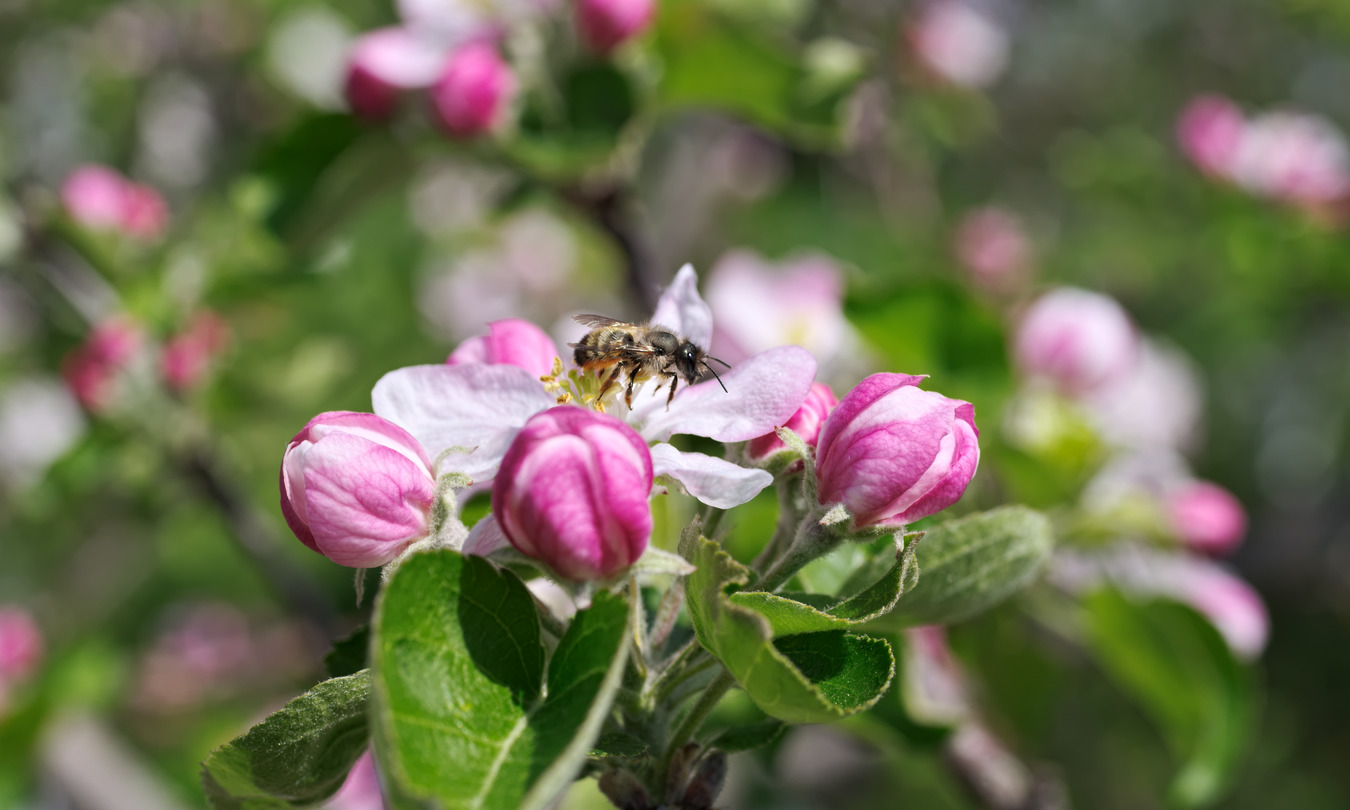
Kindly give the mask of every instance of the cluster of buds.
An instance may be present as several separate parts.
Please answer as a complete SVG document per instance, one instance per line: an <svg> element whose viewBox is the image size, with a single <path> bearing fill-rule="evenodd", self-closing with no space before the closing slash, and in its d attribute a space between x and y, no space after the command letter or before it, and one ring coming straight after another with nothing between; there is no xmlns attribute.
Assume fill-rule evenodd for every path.
<svg viewBox="0 0 1350 810"><path fill-rule="evenodd" d="M160 239L168 223L168 211L164 199L154 188L131 181L110 167L94 164L77 167L65 180L60 189L61 203L67 215L75 222L84 227L95 230L116 232L140 241L151 242Z"/></svg>
<svg viewBox="0 0 1350 810"><path fill-rule="evenodd" d="M406 95L423 92L437 124L452 138L472 139L500 131L508 123L518 87L517 75L509 59L509 40L514 32L543 21L554 12L554 3L544 0L487 0L444 0L440 2L404 0L398 4L402 24L369 32L357 38L348 55L343 91L353 113L368 120L381 121L393 118ZM575 4L576 32L591 52L603 56L642 33L654 17L655 0L579 0Z"/></svg>
<svg viewBox="0 0 1350 810"><path fill-rule="evenodd" d="M287 446L281 472L282 509L292 530L307 546L341 564L362 567L388 564L422 541L488 555L507 547L535 560L562 581L608 581L624 574L647 552L653 525L651 498L674 485L711 508L726 509L745 503L774 482L795 481L809 469L812 521L828 513L839 534L898 530L957 501L974 475L979 455L972 405L918 388L920 376L873 374L838 401L829 387L815 381L816 360L799 346L781 346L758 352L713 380L683 387L668 403L664 391L638 392L630 409L616 387L600 397L596 386L564 387L559 381L595 377L587 367L562 373L564 355L539 328L521 320L490 323L488 335L468 339L442 364L403 368L385 375L372 392L375 414L331 413L317 416ZM697 292L694 272L686 267L661 299L655 319L699 345L712 335L712 312ZM455 489L490 485L492 513L467 531L455 521ZM677 449L667 441L676 433L703 436L735 446L725 459Z"/></svg>
<svg viewBox="0 0 1350 810"><path fill-rule="evenodd" d="M157 346L141 323L124 316L109 319L93 327L83 342L64 357L62 373L68 388L85 409L96 414L109 413L130 399L132 390L139 385L147 390L160 383L172 393L182 394L202 384L216 361L228 347L230 332L224 320L214 313L204 311L195 314L184 327Z"/></svg>
<svg viewBox="0 0 1350 810"><path fill-rule="evenodd" d="M1329 218L1337 217L1350 199L1350 149L1343 134L1327 120L1314 114L1284 110L1269 111L1249 118L1231 100L1217 96L1203 96L1190 101L1177 122L1177 137L1182 150L1201 172L1220 182L1230 184L1257 196L1275 200Z"/></svg>

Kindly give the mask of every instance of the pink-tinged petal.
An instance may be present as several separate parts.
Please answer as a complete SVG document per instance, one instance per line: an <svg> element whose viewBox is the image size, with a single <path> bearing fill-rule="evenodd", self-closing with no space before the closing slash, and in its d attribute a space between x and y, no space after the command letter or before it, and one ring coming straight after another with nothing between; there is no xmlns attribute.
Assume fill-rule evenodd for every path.
<svg viewBox="0 0 1350 810"><path fill-rule="evenodd" d="M371 395L374 412L410 431L434 459L453 447L467 449L441 460L438 472L461 471L478 482L493 476L514 434L532 415L556 405L555 398L546 392L537 377L517 366L468 364L456 366L434 365L408 367L390 372L378 381Z"/></svg>
<svg viewBox="0 0 1350 810"><path fill-rule="evenodd" d="M548 375L552 370L554 361L560 357L557 347L549 335L533 323L518 319L503 319L489 323L489 335L470 338L462 342L447 358L447 365L459 365L469 363L505 364L518 366L538 376Z"/></svg>
<svg viewBox="0 0 1350 810"><path fill-rule="evenodd" d="M916 719L930 725L954 725L969 717L972 710L971 699L965 675L948 645L945 628L937 625L909 628L904 631L906 654L903 658L903 679L906 708Z"/></svg>
<svg viewBox="0 0 1350 810"><path fill-rule="evenodd" d="M641 426L640 431L648 441L665 441L675 433L698 435L726 442L748 441L786 423L800 407L809 391L817 369L815 358L804 349L794 346L782 346L762 352L720 376L726 390L714 379L681 390L666 409L664 397L645 397L633 410L629 420Z"/></svg>
<svg viewBox="0 0 1350 810"><path fill-rule="evenodd" d="M488 514L474 525L464 543L462 550L464 554L480 556L489 556L494 552L504 548L509 548L511 544L494 515Z"/></svg>
<svg viewBox="0 0 1350 810"><path fill-rule="evenodd" d="M1269 634L1269 615L1259 595L1247 582L1214 565L1198 575L1183 598L1206 616L1225 639L1234 653L1244 660L1255 660L1265 648Z"/></svg>
<svg viewBox="0 0 1350 810"><path fill-rule="evenodd" d="M120 173L106 166L91 164L79 167L69 175L63 183L60 192L62 203L70 216L82 225L95 228L119 228L123 221L129 182Z"/></svg>
<svg viewBox="0 0 1350 810"><path fill-rule="evenodd" d="M692 265L686 264L679 270L671 284L662 294L652 317L652 323L667 327L699 346L706 348L710 345L713 331L712 310L697 291L698 277Z"/></svg>
<svg viewBox="0 0 1350 810"><path fill-rule="evenodd" d="M1230 553L1241 541L1246 530L1247 518L1241 503L1227 490L1211 482L1193 481L1178 488L1168 496L1166 507L1173 532L1187 546L1201 552L1220 555Z"/></svg>
<svg viewBox="0 0 1350 810"><path fill-rule="evenodd" d="M1127 376L1137 363L1140 340L1129 315L1114 299L1098 293L1074 288L1058 288L1040 297L1027 309L1018 326L1014 344L1014 359L1024 374L1050 382L1059 392L1072 396L1086 396Z"/></svg>
<svg viewBox="0 0 1350 810"><path fill-rule="evenodd" d="M841 431L849 428L861 413L887 394L906 386L919 386L927 375L914 375L883 373L869 376L852 389L839 404L835 406L819 433L818 446L821 455L818 455L817 464L824 462Z"/></svg>
<svg viewBox="0 0 1350 810"><path fill-rule="evenodd" d="M415 30L402 27L387 27L366 33L355 41L349 54L349 70L358 71L396 90L406 90L431 87L444 67L449 49L444 43Z"/></svg>
<svg viewBox="0 0 1350 810"><path fill-rule="evenodd" d="M590 50L600 55L606 55L621 44L642 33L650 24L654 16L656 7L655 0L578 0L576 7L576 27L581 38Z"/></svg>
<svg viewBox="0 0 1350 810"><path fill-rule="evenodd" d="M335 432L313 445L305 457L304 482L310 531L320 552L339 564L354 567L375 567L390 561L412 541L426 534L429 511L437 493L434 481L398 451L355 435Z"/></svg>
<svg viewBox="0 0 1350 810"><path fill-rule="evenodd" d="M368 750L355 763L339 791L323 806L325 810L385 810L386 806L382 796L373 754Z"/></svg>
<svg viewBox="0 0 1350 810"><path fill-rule="evenodd" d="M29 612L22 607L11 605L0 605L0 689L8 682L14 682L28 678L37 668L43 658L45 646L41 632Z"/></svg>
<svg viewBox="0 0 1350 810"><path fill-rule="evenodd" d="M667 443L658 443L650 448L655 476L668 476L680 482L689 494L704 504L721 509L728 509L747 502L772 483L774 476L763 470L744 468L725 460L694 452L682 452Z"/></svg>
<svg viewBox="0 0 1350 810"><path fill-rule="evenodd" d="M1242 111L1230 100L1221 96L1204 95L1191 100L1182 112L1177 122L1176 137L1184 153L1198 168L1208 174L1224 179L1232 179L1246 124Z"/></svg>
<svg viewBox="0 0 1350 810"><path fill-rule="evenodd" d="M793 430L809 447L815 447L824 421L839 401L829 386L815 381L797 412L782 426ZM750 441L745 448L747 458L756 461L762 461L777 453L786 449L786 445L778 437L776 433L768 433Z"/></svg>

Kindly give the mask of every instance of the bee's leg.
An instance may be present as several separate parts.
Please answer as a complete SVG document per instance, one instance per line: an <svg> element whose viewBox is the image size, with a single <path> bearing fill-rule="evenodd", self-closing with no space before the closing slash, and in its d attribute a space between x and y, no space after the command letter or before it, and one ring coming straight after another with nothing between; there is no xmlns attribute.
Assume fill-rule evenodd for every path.
<svg viewBox="0 0 1350 810"><path fill-rule="evenodd" d="M622 364L616 364L606 378L602 370L601 374L603 381L596 396L596 402L600 401L617 380L623 369Z"/></svg>
<svg viewBox="0 0 1350 810"><path fill-rule="evenodd" d="M629 379L625 395L625 404L632 410L632 403L633 389L638 377L641 368L639 364L633 364L630 370Z"/></svg>
<svg viewBox="0 0 1350 810"><path fill-rule="evenodd" d="M668 410L671 402L676 392L679 380L678 376L672 374L669 378L670 382L669 391L666 404L666 409Z"/></svg>

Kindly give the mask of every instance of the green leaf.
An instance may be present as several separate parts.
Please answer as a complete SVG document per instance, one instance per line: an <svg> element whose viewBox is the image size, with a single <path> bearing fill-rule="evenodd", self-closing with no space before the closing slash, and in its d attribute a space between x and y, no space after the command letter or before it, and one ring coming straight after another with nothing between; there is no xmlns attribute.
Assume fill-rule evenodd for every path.
<svg viewBox="0 0 1350 810"><path fill-rule="evenodd" d="M855 713L875 703L888 686L894 674L894 660L888 642L838 629L774 638L773 622L761 613L727 597L726 588L749 582L749 571L709 539L690 534L681 541L681 553L698 568L687 580L687 602L698 641L721 661L759 708L769 715L790 722L827 722ZM849 621L836 617L818 618L808 606L793 607L785 602L752 597L750 603L771 608L780 620L794 627L822 623L847 625Z"/></svg>
<svg viewBox="0 0 1350 810"><path fill-rule="evenodd" d="M255 167L255 172L268 182L274 194L274 202L267 216L267 225L273 232L281 234L287 231L308 205L325 171L359 139L363 129L353 116L341 113L325 113L306 118L264 149Z"/></svg>
<svg viewBox="0 0 1350 810"><path fill-rule="evenodd" d="M413 807L429 799L448 809L543 807L574 778L593 746L618 689L628 651L626 600L606 592L596 596L591 607L577 614L548 663L545 684L545 654L533 601L520 579L482 559L444 550L414 556L405 562L383 590L376 608L373 647L376 751L398 801Z"/></svg>
<svg viewBox="0 0 1350 810"><path fill-rule="evenodd" d="M889 616L902 625L944 624L970 617L1002 601L1034 580L1048 560L1053 545L1049 522L1044 515L1022 506L1007 506L943 523L927 531L916 551L922 577L914 588L904 596Z"/></svg>
<svg viewBox="0 0 1350 810"><path fill-rule="evenodd" d="M750 725L733 727L712 740L709 745L729 753L752 750L775 742L788 729L788 725L778 720L770 720Z"/></svg>
<svg viewBox="0 0 1350 810"><path fill-rule="evenodd" d="M918 567L915 561L914 543L910 543L893 565L878 581L848 600L823 608L817 604L817 595L772 594L760 591L738 591L727 596L732 604L754 610L769 620L775 637L843 629L878 618L894 608L902 593L913 587L918 578Z"/></svg>
<svg viewBox="0 0 1350 810"><path fill-rule="evenodd" d="M324 669L330 678L353 674L367 667L367 658L370 634L368 626L361 626L346 637L335 642L331 651L324 657Z"/></svg>
<svg viewBox="0 0 1350 810"><path fill-rule="evenodd" d="M762 33L762 26L745 24L698 3L669 3L661 17L656 39L665 66L659 91L661 105L667 109L710 107L733 113L794 139L813 145L837 143L842 133L843 101L856 85L862 70L840 72L832 67L841 60L793 53Z"/></svg>
<svg viewBox="0 0 1350 810"><path fill-rule="evenodd" d="M1236 660L1220 635L1206 620L1187 606L1168 601L1133 602L1115 591L1103 590L1085 600L1089 643L1099 662L1111 677L1150 713L1183 765L1170 787L1174 802L1190 808L1208 803L1216 798L1230 778L1250 732L1253 688L1248 671Z"/></svg>
<svg viewBox="0 0 1350 810"><path fill-rule="evenodd" d="M325 800L340 788L353 764L370 742L366 712L371 686L370 674L366 671L325 681L293 700L239 738L215 750L203 764L201 778L210 807L220 809L258 810L305 805Z"/></svg>

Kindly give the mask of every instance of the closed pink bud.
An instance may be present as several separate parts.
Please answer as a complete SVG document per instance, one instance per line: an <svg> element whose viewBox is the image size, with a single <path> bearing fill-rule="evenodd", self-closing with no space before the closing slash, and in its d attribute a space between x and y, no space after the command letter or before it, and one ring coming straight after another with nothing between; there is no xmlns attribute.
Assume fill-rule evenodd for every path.
<svg viewBox="0 0 1350 810"><path fill-rule="evenodd" d="M1198 551L1218 555L1230 553L1241 541L1246 530L1247 518L1241 503L1227 490L1215 484L1201 481L1192 481L1172 492L1168 498L1167 507L1172 529L1185 545Z"/></svg>
<svg viewBox="0 0 1350 810"><path fill-rule="evenodd" d="M492 492L493 512L507 538L521 553L540 559L561 576L580 581L610 578L631 566L646 550L653 524L649 500L654 476L650 452L644 440L631 428L616 418L566 404L535 415L524 425L503 458Z"/></svg>
<svg viewBox="0 0 1350 810"><path fill-rule="evenodd" d="M368 32L357 39L349 52L344 81L344 94L350 108L357 116L376 121L388 119L394 114L403 92L410 89L428 87L434 82L444 65L445 53L432 39L408 28L390 27Z"/></svg>
<svg viewBox="0 0 1350 810"><path fill-rule="evenodd" d="M145 335L138 325L129 320L119 318L107 321L95 327L82 345L68 354L63 361L61 371L67 385L78 401L88 410L96 413L108 409L116 398L119 380L145 342Z"/></svg>
<svg viewBox="0 0 1350 810"><path fill-rule="evenodd" d="M843 504L853 518L853 528L901 526L944 509L961 498L979 463L978 433L972 404L918 388L923 377L883 372L866 378L840 401L822 426L817 445L816 472L820 504Z"/></svg>
<svg viewBox="0 0 1350 810"><path fill-rule="evenodd" d="M1201 171L1216 177L1231 179L1241 144L1246 123L1241 110L1227 98L1206 95L1193 99L1182 112L1177 122L1176 135L1183 152Z"/></svg>
<svg viewBox="0 0 1350 810"><path fill-rule="evenodd" d="M800 408L784 425L803 439L808 446L815 447L822 425L832 409L838 404L838 399L828 385L818 382L814 382ZM746 454L749 459L756 461L762 461L785 449L786 445L781 441L775 433L769 433L749 441L746 447Z"/></svg>
<svg viewBox="0 0 1350 810"><path fill-rule="evenodd" d="M437 494L430 457L414 437L398 426L371 413L327 412L314 417L286 448L280 474L281 508L289 527L304 544L341 565L360 568L375 567L391 561L429 530L429 516Z"/></svg>
<svg viewBox="0 0 1350 810"><path fill-rule="evenodd" d="M450 135L461 138L470 138L485 134L497 126L504 117L515 88L515 79L510 67L500 56L495 46L486 42L475 41L464 44L452 53L443 71L431 90L431 100L440 123Z"/></svg>
<svg viewBox="0 0 1350 810"><path fill-rule="evenodd" d="M549 375L558 356L557 347L547 333L532 323L518 319L504 319L489 323L489 333L484 336L478 336L465 340L448 357L446 362L449 366L470 363L505 364L518 366L538 376Z"/></svg>
<svg viewBox="0 0 1350 810"><path fill-rule="evenodd" d="M576 0L576 22L579 35L588 48L599 55L606 55L623 43L639 35L650 25L655 13L655 0Z"/></svg>
<svg viewBox="0 0 1350 810"><path fill-rule="evenodd" d="M1017 331L1014 350L1017 363L1027 375L1050 382L1060 392L1072 395L1087 394L1129 373L1137 360L1139 340L1130 318L1115 300L1101 294L1073 288L1059 288L1041 297L1025 312Z"/></svg>
<svg viewBox="0 0 1350 810"><path fill-rule="evenodd" d="M0 606L0 691L5 684L24 680L32 674L41 662L44 652L43 638L35 622L26 610L17 606Z"/></svg>
<svg viewBox="0 0 1350 810"><path fill-rule="evenodd" d="M122 214L122 228L129 235L147 241L153 241L163 235L168 223L168 211L165 201L158 191L148 186L129 182L125 190L124 207Z"/></svg>

